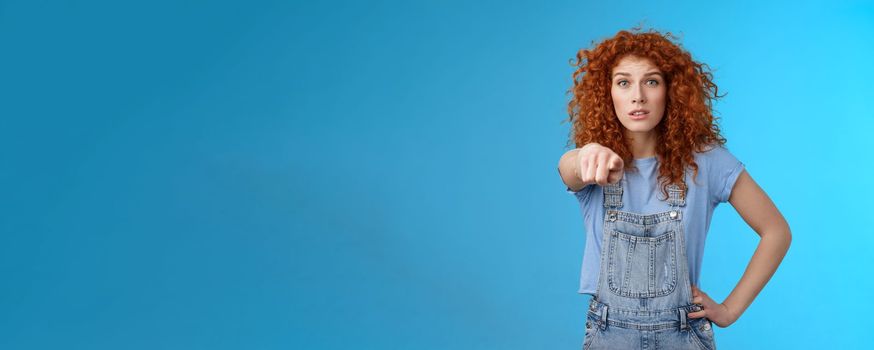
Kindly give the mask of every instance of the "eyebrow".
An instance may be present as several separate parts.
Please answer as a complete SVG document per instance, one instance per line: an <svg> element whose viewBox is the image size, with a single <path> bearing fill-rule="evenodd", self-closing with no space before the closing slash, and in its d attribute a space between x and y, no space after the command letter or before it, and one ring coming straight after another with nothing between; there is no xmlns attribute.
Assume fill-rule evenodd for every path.
<svg viewBox="0 0 874 350"><path fill-rule="evenodd" d="M658 72L650 72L645 74L644 75L644 76L655 75L657 75L663 78L664 77L662 73ZM630 76L630 74L628 73L622 72L618 72L614 74L613 77L614 78L619 75Z"/></svg>

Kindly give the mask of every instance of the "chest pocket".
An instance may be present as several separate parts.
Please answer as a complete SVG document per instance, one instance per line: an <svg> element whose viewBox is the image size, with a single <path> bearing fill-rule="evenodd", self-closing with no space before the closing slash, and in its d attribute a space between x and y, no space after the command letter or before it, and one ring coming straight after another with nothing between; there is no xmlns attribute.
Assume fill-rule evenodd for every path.
<svg viewBox="0 0 874 350"><path fill-rule="evenodd" d="M663 296L671 293L676 288L678 277L677 253L675 249L676 231L671 230L654 237L647 237L620 232L616 230L610 230L609 234L608 265L608 286L612 292L623 297L644 298Z"/></svg>

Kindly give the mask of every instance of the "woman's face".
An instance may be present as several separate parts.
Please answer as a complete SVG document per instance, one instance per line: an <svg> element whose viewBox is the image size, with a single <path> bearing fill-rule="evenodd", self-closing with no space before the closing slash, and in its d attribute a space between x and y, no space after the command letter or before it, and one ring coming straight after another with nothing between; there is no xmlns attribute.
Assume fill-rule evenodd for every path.
<svg viewBox="0 0 874 350"><path fill-rule="evenodd" d="M665 110L667 86L661 71L648 59L630 55L622 58L613 69L611 73L611 93L615 111L621 123L630 134L649 134L657 126L663 117ZM642 114L636 113L642 110Z"/></svg>

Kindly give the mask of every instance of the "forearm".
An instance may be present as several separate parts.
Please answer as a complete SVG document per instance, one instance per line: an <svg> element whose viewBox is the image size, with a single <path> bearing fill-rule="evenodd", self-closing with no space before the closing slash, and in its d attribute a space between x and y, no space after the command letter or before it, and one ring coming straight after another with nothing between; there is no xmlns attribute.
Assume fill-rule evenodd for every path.
<svg viewBox="0 0 874 350"><path fill-rule="evenodd" d="M787 252L791 241L791 234L788 227L761 234L761 239L741 279L723 303L736 319L745 311L773 275Z"/></svg>
<svg viewBox="0 0 874 350"><path fill-rule="evenodd" d="M559 162L559 173L563 181L569 189L576 192L581 190L587 186L596 183L602 186L612 183L616 183L622 179L624 172L623 168L624 164L623 159L612 150L597 143L586 143L583 147L566 152L561 158Z"/></svg>
<svg viewBox="0 0 874 350"><path fill-rule="evenodd" d="M576 190L585 186L580 176L579 163L576 161L579 148L573 149L565 153L560 159L558 168L560 176L567 187Z"/></svg>

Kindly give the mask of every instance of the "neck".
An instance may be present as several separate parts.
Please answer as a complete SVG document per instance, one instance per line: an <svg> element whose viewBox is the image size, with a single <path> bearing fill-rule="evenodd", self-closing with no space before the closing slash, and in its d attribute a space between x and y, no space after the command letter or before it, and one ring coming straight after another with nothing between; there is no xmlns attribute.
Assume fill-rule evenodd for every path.
<svg viewBox="0 0 874 350"><path fill-rule="evenodd" d="M657 133L653 130L646 132L634 132L626 130L626 138L629 142L632 154L635 159L647 158L656 156L655 147L658 140Z"/></svg>

